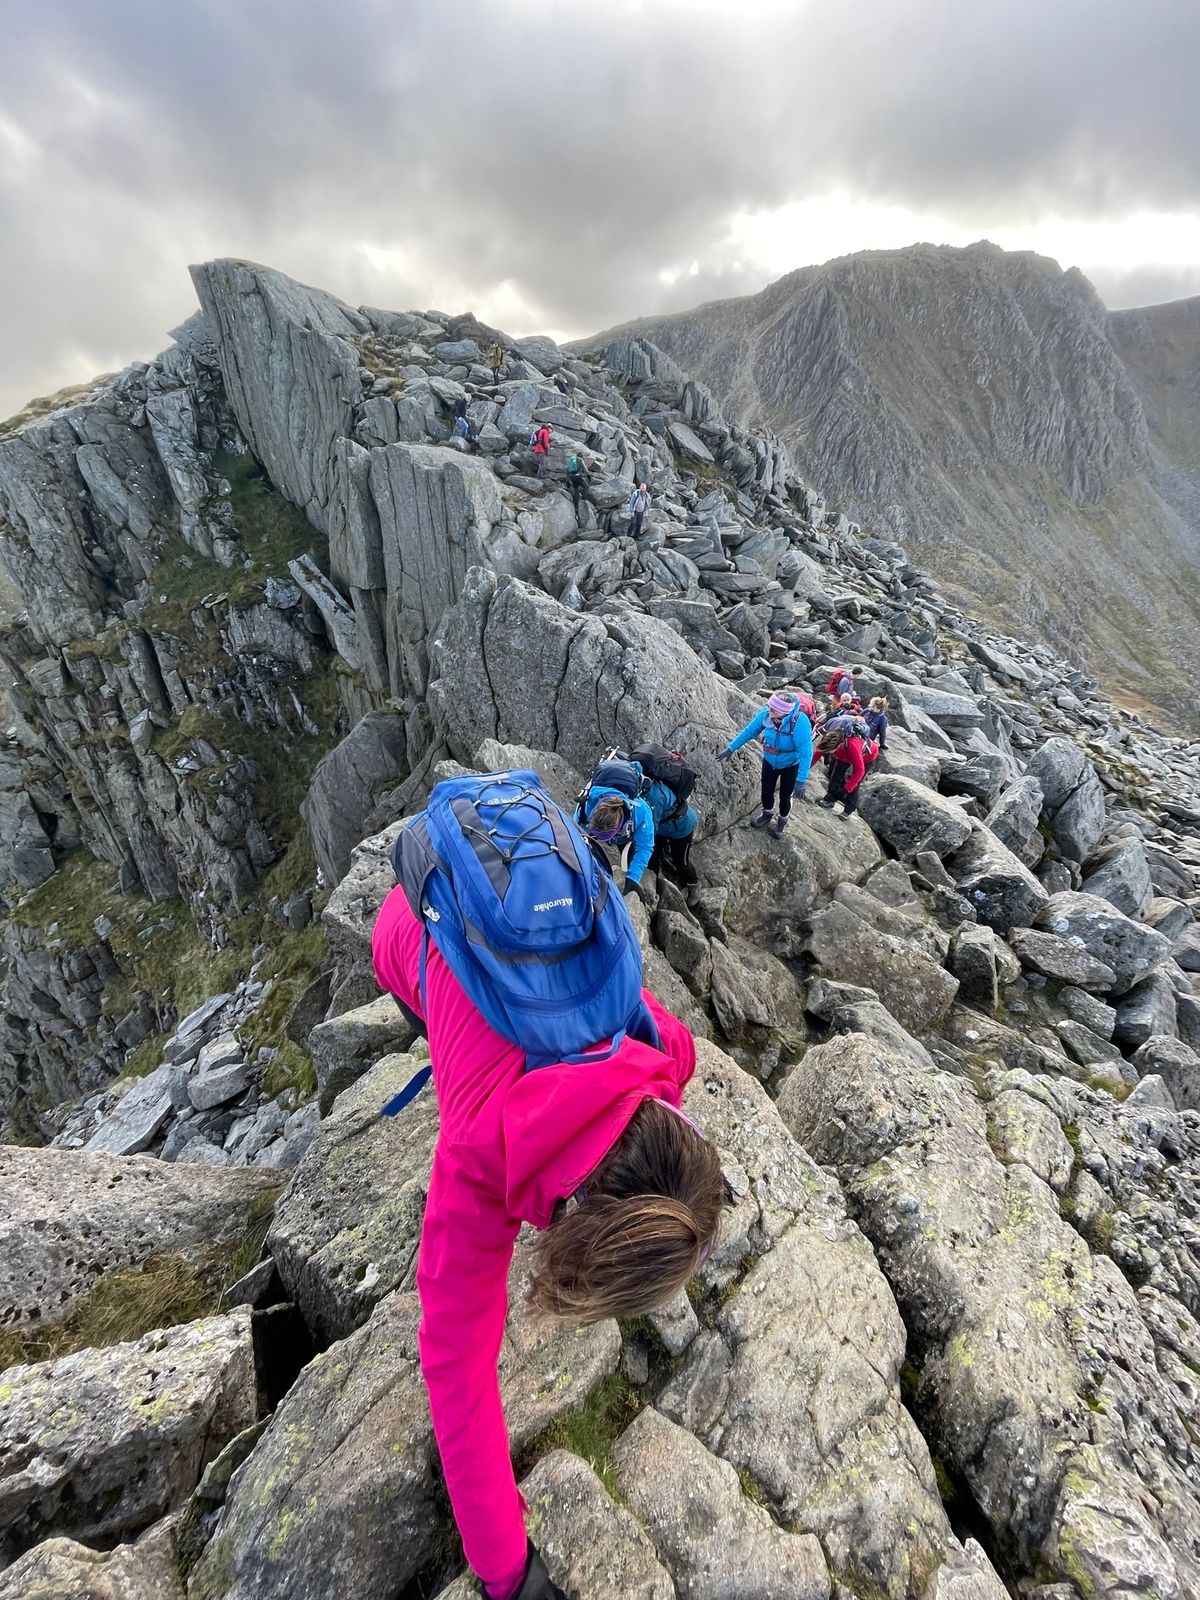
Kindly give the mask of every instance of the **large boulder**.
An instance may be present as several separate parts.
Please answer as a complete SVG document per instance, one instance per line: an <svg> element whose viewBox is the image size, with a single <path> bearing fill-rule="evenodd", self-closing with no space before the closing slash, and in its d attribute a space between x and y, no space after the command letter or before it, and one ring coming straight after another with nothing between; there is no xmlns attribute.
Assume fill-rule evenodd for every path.
<svg viewBox="0 0 1200 1600"><path fill-rule="evenodd" d="M1133 1053L1131 1063L1141 1079L1151 1076L1157 1076L1166 1087L1174 1107L1180 1110L1200 1110L1200 1056L1182 1040L1166 1035L1154 1035L1147 1038Z"/></svg>
<svg viewBox="0 0 1200 1600"><path fill-rule="evenodd" d="M0 1575L0 1600L185 1600L185 1586L178 1567L169 1520L151 1529L134 1545L123 1544L111 1551L99 1551L64 1537L51 1538L34 1547Z"/></svg>
<svg viewBox="0 0 1200 1600"><path fill-rule="evenodd" d="M1045 890L1024 864L986 828L976 823L968 840L949 858L947 866L960 892L972 903L980 920L1002 933L1031 923L1048 898Z"/></svg>
<svg viewBox="0 0 1200 1600"><path fill-rule="evenodd" d="M1177 1423L1176 1391L1160 1370L1136 1292L1109 1258L1094 1255L1061 1216L1055 1194L1031 1167L1045 1163L1048 1176L1062 1182L1065 1153L1041 1132L1007 1165L990 1148L988 1111L965 1078L940 1071L920 1045L850 1033L810 1050L784 1083L778 1103L782 1117L818 1159L837 1171L893 1285L913 1338L908 1353L926 1424L948 1464L963 1475L995 1538L1023 1565L1085 1593L1186 1594L1200 1577L1200 1516ZM1052 1086L1027 1074L1017 1082L1055 1110ZM1078 1128L1079 1103L1064 1099L1061 1115ZM1153 1498L1144 1494L1144 1478L1156 1483Z"/></svg>
<svg viewBox="0 0 1200 1600"><path fill-rule="evenodd" d="M0 1147L0 1191L5 1197L0 1223L0 1330L19 1335L43 1332L64 1320L104 1275L167 1254L200 1266L218 1253L237 1254L253 1213L269 1207L281 1184L277 1175L260 1171L190 1167L184 1170L148 1157L121 1158L56 1149Z"/></svg>
<svg viewBox="0 0 1200 1600"><path fill-rule="evenodd" d="M338 1098L278 1204L266 1242L285 1286L315 1334L324 1342L345 1337L367 1320L375 1306L393 1290L412 1285L434 1147L438 1136L437 1102L431 1083L398 1116L382 1117L380 1108L426 1064L410 1054L388 1055Z"/></svg>
<svg viewBox="0 0 1200 1600"><path fill-rule="evenodd" d="M184 1501L205 1467L233 1437L256 1422L258 1400L249 1309L240 1308L225 1315L147 1334L137 1341L7 1370L0 1388L0 1554L11 1559L43 1538L62 1533L86 1542L110 1543L138 1532Z"/></svg>
<svg viewBox="0 0 1200 1600"><path fill-rule="evenodd" d="M238 260L218 260L191 268L193 281L220 361L226 392L240 429L275 484L293 504L302 507L316 526L329 533L336 494L335 441L352 433L355 404L361 392L358 355L350 340L370 330L368 319L328 294L299 284L279 272Z"/></svg>
<svg viewBox="0 0 1200 1600"><path fill-rule="evenodd" d="M1126 915L1136 919L1144 916L1154 898L1145 847L1139 836L1123 840L1100 853L1088 862L1088 870L1081 886L1083 892L1107 900ZM1165 935L1171 937L1170 929L1162 928Z"/></svg>
<svg viewBox="0 0 1200 1600"><path fill-rule="evenodd" d="M336 885L348 872L352 851L364 836L364 824L382 793L396 785L407 771L404 719L388 713L367 714L317 765L300 809L318 862L327 884Z"/></svg>
<svg viewBox="0 0 1200 1600"><path fill-rule="evenodd" d="M321 1022L308 1034L307 1048L315 1064L321 1113L327 1114L340 1094L384 1057L404 1053L414 1043L417 1034L391 995L380 995L374 1000Z"/></svg>
<svg viewBox="0 0 1200 1600"><path fill-rule="evenodd" d="M1079 943L1052 933L1026 928L1018 928L1010 931L1008 943L1026 968L1084 990L1108 991L1116 979L1114 969L1092 955Z"/></svg>
<svg viewBox="0 0 1200 1600"><path fill-rule="evenodd" d="M1056 811L1080 784L1088 767L1088 760L1080 746L1067 738L1055 736L1046 740L1030 759L1026 767L1026 776L1035 779L1042 791L1044 812L1050 814Z"/></svg>
<svg viewBox="0 0 1200 1600"><path fill-rule="evenodd" d="M1083 780L1051 818L1050 827L1054 842L1062 856L1069 861L1082 862L1090 856L1102 837L1106 819L1103 787L1095 771L1089 766Z"/></svg>
<svg viewBox="0 0 1200 1600"><path fill-rule="evenodd" d="M1062 890L1042 903L1036 919L1038 927L1079 943L1086 952L1112 969L1115 975L1111 992L1121 995L1150 970L1166 959L1170 951L1170 943L1164 936L1146 925L1135 922L1116 909L1112 904L1095 896Z"/></svg>
<svg viewBox="0 0 1200 1600"><path fill-rule="evenodd" d="M852 819L840 820L824 809L806 802L793 806L789 828L780 840L764 839L762 833L739 827L701 842L691 854L702 881L729 887L724 916L727 927L783 957L800 953L803 943L803 924L839 883L860 880L880 859L879 847L869 829Z"/></svg>
<svg viewBox="0 0 1200 1600"><path fill-rule="evenodd" d="M859 813L877 835L901 857L910 858L927 849L944 858L965 843L972 831L971 821L960 805L908 777L873 774L871 781L863 785Z"/></svg>
<svg viewBox="0 0 1200 1600"><path fill-rule="evenodd" d="M889 1290L863 1237L847 1217L839 1191L790 1137L766 1092L711 1045L703 1041L683 1106L718 1146L734 1199L713 1254L699 1271L700 1287L715 1294L711 1324L693 1340L672 1379L656 1400L657 1409L752 1481L785 1527L815 1535L848 1591L917 1596L929 1571L954 1547L924 1442L900 1401L898 1374L906 1338Z"/></svg>
<svg viewBox="0 0 1200 1600"><path fill-rule="evenodd" d="M1010 850L1028 864L1041 854L1041 845L1038 828L1044 801L1043 791L1036 778L1028 773L1010 784L1002 793L985 819L985 825Z"/></svg>
<svg viewBox="0 0 1200 1600"><path fill-rule="evenodd" d="M423 1570L446 1537L438 1491L436 1453L416 1344L420 1311L414 1291L401 1291L381 1302L363 1326L316 1358L290 1390L255 1449L231 1482L221 1521L190 1579L188 1600L239 1600L254 1595L338 1596L338 1600L374 1600L398 1593ZM530 1271L527 1254L519 1245L509 1282L510 1320L500 1359L501 1386L512 1447L518 1453L560 1414L580 1405L617 1364L621 1337L611 1321L585 1329L535 1323L520 1307Z"/></svg>
<svg viewBox="0 0 1200 1600"><path fill-rule="evenodd" d="M403 819L361 842L351 855L350 868L335 889L321 915L328 949L334 968L335 994L344 996L344 1003L334 1006L337 1012L349 1010L379 997L379 989L375 980L371 954L371 937L378 911L387 895L397 884L390 857L396 839L405 824Z"/></svg>
<svg viewBox="0 0 1200 1600"><path fill-rule="evenodd" d="M1114 1041L1126 1050L1134 1051L1153 1037L1175 1037L1178 1031L1176 991L1164 972L1155 971L1148 974L1126 991L1117 1004L1117 1019L1113 1034Z"/></svg>
<svg viewBox="0 0 1200 1600"><path fill-rule="evenodd" d="M757 1600L828 1600L831 1582L818 1540L810 1534L789 1533L778 1526L766 1510L745 1496L733 1467L711 1454L697 1439L653 1409L645 1409L618 1441L613 1453L615 1475L624 1501L629 1505L675 1579L677 1594L684 1600L698 1600L711 1595L754 1595Z"/></svg>
<svg viewBox="0 0 1200 1600"><path fill-rule="evenodd" d="M904 1028L920 1035L936 1027L954 1002L959 982L942 964L949 943L927 924L883 904L859 887L845 883L836 889L831 903L811 918L807 949L826 977L871 987Z"/></svg>
<svg viewBox="0 0 1200 1600"><path fill-rule="evenodd" d="M467 762L487 739L553 749L580 773L587 774L606 749L653 739L685 753L700 775L695 798L703 832L718 831L749 812L759 779L749 756L720 768L714 755L758 708L749 698L713 674L668 625L639 613L614 609L602 617L571 611L544 593L514 579L477 570L466 579L461 599L444 618L430 647L431 674L430 703L438 730L456 759Z"/></svg>

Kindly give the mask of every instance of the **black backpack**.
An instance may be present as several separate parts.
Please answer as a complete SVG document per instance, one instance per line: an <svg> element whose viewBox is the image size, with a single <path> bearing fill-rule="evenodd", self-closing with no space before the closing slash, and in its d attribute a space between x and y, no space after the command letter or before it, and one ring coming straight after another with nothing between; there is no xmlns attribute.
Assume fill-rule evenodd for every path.
<svg viewBox="0 0 1200 1600"><path fill-rule="evenodd" d="M650 781L661 783L675 795L676 804L663 820L668 821L677 819L686 809L689 797L697 780L697 775L679 752L671 751L655 743L647 742L636 747L630 754L631 761L636 762Z"/></svg>

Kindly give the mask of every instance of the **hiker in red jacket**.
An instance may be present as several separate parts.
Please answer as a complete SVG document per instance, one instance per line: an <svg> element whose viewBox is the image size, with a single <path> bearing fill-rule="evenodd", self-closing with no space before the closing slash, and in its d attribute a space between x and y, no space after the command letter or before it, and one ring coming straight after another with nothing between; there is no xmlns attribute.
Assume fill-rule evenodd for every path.
<svg viewBox="0 0 1200 1600"><path fill-rule="evenodd" d="M527 1069L524 1052L489 1027L432 940L427 945L424 984L420 979L422 928L400 885L386 897L372 935L377 980L427 1032L440 1121L416 1273L421 1304L420 1357L445 1479L467 1558L492 1600L566 1600L525 1533L522 1499L516 1487L496 1370L508 1312L507 1278L515 1238L523 1222L542 1231L530 1297L533 1308L576 1324L640 1315L665 1301L690 1279L713 1245L725 1192L718 1152L679 1109L683 1089L695 1070L695 1043L688 1029L643 991L659 1035L660 1049L627 1035L607 1057Z"/></svg>
<svg viewBox="0 0 1200 1600"><path fill-rule="evenodd" d="M547 424L542 423L535 431L532 449L535 457L535 465L538 476L542 476L548 464L551 440L551 430Z"/></svg>
<svg viewBox="0 0 1200 1600"><path fill-rule="evenodd" d="M828 763L828 791L819 804L831 810L839 800L842 804L841 816L848 817L856 811L859 789L868 767L878 756L878 746L869 736L869 730L860 716L837 715L828 721L822 735L822 747Z"/></svg>

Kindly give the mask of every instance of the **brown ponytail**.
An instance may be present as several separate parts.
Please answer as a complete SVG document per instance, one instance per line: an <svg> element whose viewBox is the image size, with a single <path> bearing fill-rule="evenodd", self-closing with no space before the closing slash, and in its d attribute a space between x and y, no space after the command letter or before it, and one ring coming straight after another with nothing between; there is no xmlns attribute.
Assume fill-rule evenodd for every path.
<svg viewBox="0 0 1200 1600"><path fill-rule="evenodd" d="M725 1191L717 1150L686 1121L656 1099L642 1102L622 1135L586 1183L583 1201L557 1220L539 1237L528 1301L540 1311L582 1323L640 1315L666 1301L691 1278L715 1237Z"/></svg>

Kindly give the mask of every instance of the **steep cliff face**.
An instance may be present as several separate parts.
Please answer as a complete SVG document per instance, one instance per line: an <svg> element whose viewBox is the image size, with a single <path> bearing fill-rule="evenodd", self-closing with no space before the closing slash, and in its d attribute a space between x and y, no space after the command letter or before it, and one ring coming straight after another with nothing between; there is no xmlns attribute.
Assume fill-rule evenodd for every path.
<svg viewBox="0 0 1200 1600"><path fill-rule="evenodd" d="M148 1593L197 1600L466 1596L420 1378L413 1272L437 1136L437 1096L378 1115L422 1063L412 1028L374 982L369 945L397 834L442 777L531 766L566 806L603 750L649 737L684 750L696 771L698 888L687 896L665 866L626 899L649 985L699 1040L685 1107L718 1150L730 1193L719 1236L687 1292L632 1323L548 1328L526 1318L527 1241L514 1254L499 1379L534 1538L565 1591L599 1600L750 1591L824 1600L1060 1600L1083 1595L1173 1600L1200 1589L1200 1229L1200 748L1114 709L1077 667L969 618L890 540L852 522L798 477L777 437L729 425L709 390L651 343L623 336L587 359L451 317L356 310L246 262L197 269L204 316L165 357L21 423L0 455L0 547L29 594L5 647L19 710L0 809L5 975L0 1092L6 1132L57 1147L0 1152L13 1246L0 1263L0 1595ZM746 828L759 794L753 752L716 759L773 688L822 689L843 662L890 704L891 728L854 815L822 805L819 767L777 837ZM1077 496L1112 493L1064 440L1056 460L1077 459ZM535 473L528 432L543 420L555 430L551 459ZM1148 448L1134 408L1114 472ZM635 535L628 490L644 479L652 507ZM590 476L577 507L564 479L568 453ZM30 1426L67 1387L50 1429ZM173 423L151 429L165 388ZM471 442L450 428L464 399Z"/></svg>
<svg viewBox="0 0 1200 1600"><path fill-rule="evenodd" d="M1194 392L1197 364L1187 367L1182 351L1194 347L1194 316L1169 319L1159 311L1109 318L1086 278L1047 259L980 244L964 249L928 246L852 256L790 274L755 296L631 324L707 382L739 422L761 421L779 431L800 469L853 517L881 519L963 598L1007 625L1072 648L1115 690L1129 691L1198 719L1200 702L1193 685L1200 667L1200 593L1194 576L1200 543L1195 461L1179 456L1185 413L1153 401L1149 348L1172 347L1173 379ZM1130 355L1145 317L1146 377Z"/></svg>

